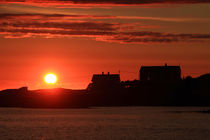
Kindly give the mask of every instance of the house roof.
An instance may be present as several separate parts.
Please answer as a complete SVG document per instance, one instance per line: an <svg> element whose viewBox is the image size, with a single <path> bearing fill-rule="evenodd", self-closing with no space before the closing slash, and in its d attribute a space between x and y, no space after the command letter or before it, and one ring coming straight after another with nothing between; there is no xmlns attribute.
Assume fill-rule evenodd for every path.
<svg viewBox="0 0 210 140"><path fill-rule="evenodd" d="M92 81L120 81L120 75L118 74L94 74L92 78Z"/></svg>
<svg viewBox="0 0 210 140"><path fill-rule="evenodd" d="M180 66L142 66L140 70L140 71L147 70L145 71L150 70L148 71L155 70L171 70L175 71L173 70L180 71L181 70Z"/></svg>

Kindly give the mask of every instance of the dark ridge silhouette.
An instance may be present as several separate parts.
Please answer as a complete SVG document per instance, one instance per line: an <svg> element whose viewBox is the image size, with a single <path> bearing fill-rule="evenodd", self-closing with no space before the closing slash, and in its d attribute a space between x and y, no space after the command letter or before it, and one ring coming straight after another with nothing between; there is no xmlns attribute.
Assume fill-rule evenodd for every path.
<svg viewBox="0 0 210 140"><path fill-rule="evenodd" d="M18 89L9 89L0 91L0 107L20 107L43 108L79 108L95 106L210 106L210 74L205 74L195 78L189 76L185 78L181 79L181 70L179 66L142 66L140 70L140 80L126 81L120 81L120 74L109 74L111 73L103 74L94 74L91 82L86 89L80 90L74 90L61 88L51 89L29 90L26 86Z"/></svg>

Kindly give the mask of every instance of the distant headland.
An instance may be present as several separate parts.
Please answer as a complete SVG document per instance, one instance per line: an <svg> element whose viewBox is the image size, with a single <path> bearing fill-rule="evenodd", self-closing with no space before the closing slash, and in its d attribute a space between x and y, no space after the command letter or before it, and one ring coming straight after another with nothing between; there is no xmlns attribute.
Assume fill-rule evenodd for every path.
<svg viewBox="0 0 210 140"><path fill-rule="evenodd" d="M142 66L139 71L139 80L127 81L120 81L120 74L113 74L107 73L106 75L103 71L101 74L93 74L92 80L86 89L80 90L75 90L60 88L52 89L30 90L26 87L22 87L18 89L8 89L0 91L0 107L20 107L43 108L79 108L95 106L210 106L210 74L205 74L195 78L189 77L181 78L181 70L180 66L169 66L166 64L163 66Z"/></svg>

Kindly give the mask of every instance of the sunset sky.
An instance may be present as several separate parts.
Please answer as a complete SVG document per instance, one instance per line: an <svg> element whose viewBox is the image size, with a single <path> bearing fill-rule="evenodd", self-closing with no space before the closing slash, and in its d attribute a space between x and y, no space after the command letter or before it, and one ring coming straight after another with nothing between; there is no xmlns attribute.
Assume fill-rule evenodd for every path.
<svg viewBox="0 0 210 140"><path fill-rule="evenodd" d="M45 73L56 73L58 81L55 87L78 89L86 88L91 79L93 74L104 72L118 73L120 70L121 80L131 80L138 79L139 75L138 71L142 65L164 65L166 62L169 65L180 65L182 70L182 76L186 76L190 75L194 77L210 72L210 0L0 0L0 90L8 88L17 88L23 86L27 86L31 89L50 88L43 80Z"/></svg>

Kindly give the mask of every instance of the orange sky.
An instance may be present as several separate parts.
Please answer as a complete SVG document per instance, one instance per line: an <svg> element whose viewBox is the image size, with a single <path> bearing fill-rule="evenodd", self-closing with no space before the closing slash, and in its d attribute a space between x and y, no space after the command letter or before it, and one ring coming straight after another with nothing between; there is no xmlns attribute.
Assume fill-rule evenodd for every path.
<svg viewBox="0 0 210 140"><path fill-rule="evenodd" d="M65 2L61 3L54 2L49 4L41 3L33 3L33 1L28 1L20 3L11 3L0 1L0 67L0 89L11 88L17 88L23 86L27 86L31 89L48 88L52 88L44 83L43 76L50 71L58 75L58 83L53 87L60 87L77 89L86 88L88 84L91 80L92 74L104 72L118 73L120 69L121 80L129 80L138 79L138 72L141 65L164 65L165 62L169 65L181 65L183 76L191 75L195 77L210 72L210 4L198 0L196 4L180 4L177 0L177 4L153 4L152 2L146 5L138 4L133 5L129 3L123 6L119 4L101 4L97 6L91 3L87 5L82 4L76 5Z"/></svg>

